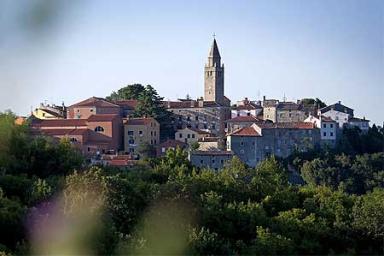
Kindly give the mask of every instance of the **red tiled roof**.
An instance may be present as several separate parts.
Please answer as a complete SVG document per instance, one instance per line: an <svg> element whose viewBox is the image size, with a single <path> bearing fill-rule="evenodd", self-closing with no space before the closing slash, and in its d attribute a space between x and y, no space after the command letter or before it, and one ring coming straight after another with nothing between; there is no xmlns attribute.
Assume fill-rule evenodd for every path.
<svg viewBox="0 0 384 256"><path fill-rule="evenodd" d="M226 122L254 122L263 121L253 116L237 116L233 118L225 121Z"/></svg>
<svg viewBox="0 0 384 256"><path fill-rule="evenodd" d="M35 118L32 120L31 126L34 127L63 127L82 126L86 126L87 124L87 120L85 119L56 119L42 120Z"/></svg>
<svg viewBox="0 0 384 256"><path fill-rule="evenodd" d="M230 134L228 135L233 136L246 136L255 137L262 136L252 127L244 127L237 130Z"/></svg>
<svg viewBox="0 0 384 256"><path fill-rule="evenodd" d="M126 119L124 123L126 125L149 125L152 121L156 121L157 122L154 118L129 118L131 119Z"/></svg>
<svg viewBox="0 0 384 256"><path fill-rule="evenodd" d="M97 115L92 115L86 120L90 122L107 121L111 121L115 119L115 118L119 116L116 114L95 114Z"/></svg>
<svg viewBox="0 0 384 256"><path fill-rule="evenodd" d="M96 97L92 97L74 104L69 107L89 107L93 106L100 107L119 107L119 106L108 101L102 98Z"/></svg>

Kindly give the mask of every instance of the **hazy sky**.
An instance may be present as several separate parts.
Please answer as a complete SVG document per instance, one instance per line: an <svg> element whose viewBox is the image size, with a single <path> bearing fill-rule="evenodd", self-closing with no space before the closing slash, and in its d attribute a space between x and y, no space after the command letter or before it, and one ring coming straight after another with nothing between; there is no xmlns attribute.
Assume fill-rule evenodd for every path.
<svg viewBox="0 0 384 256"><path fill-rule="evenodd" d="M105 96L127 84L134 83L151 84L167 99L175 99L189 94L194 97L203 96L203 67L215 32L225 69L225 94L234 102L245 97L260 99L264 94L269 98L283 99L284 93L289 101L307 97L317 97L329 104L339 101L354 109L356 116L365 117L381 125L384 120L383 108L384 88L384 0L308 0L222 1L89 1L1 0L0 5L0 111L11 109L19 114L26 114L41 102L61 104L62 100L69 105L91 96Z"/></svg>

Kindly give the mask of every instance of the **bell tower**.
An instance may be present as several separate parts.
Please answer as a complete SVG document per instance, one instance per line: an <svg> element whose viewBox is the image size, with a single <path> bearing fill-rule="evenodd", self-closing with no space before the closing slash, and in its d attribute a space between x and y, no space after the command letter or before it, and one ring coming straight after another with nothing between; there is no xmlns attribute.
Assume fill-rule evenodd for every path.
<svg viewBox="0 0 384 256"><path fill-rule="evenodd" d="M213 101L217 103L222 105L224 102L224 66L221 62L221 58L215 38L214 38L208 57L208 61L205 66L204 73L204 101Z"/></svg>

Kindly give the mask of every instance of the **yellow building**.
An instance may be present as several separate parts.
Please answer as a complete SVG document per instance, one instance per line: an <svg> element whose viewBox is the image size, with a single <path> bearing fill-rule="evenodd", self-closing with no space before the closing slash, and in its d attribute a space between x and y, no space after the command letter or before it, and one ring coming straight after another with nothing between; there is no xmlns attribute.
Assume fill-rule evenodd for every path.
<svg viewBox="0 0 384 256"><path fill-rule="evenodd" d="M32 114L35 117L39 119L64 119L66 115L66 110L65 106L48 105L40 104L40 106L33 111Z"/></svg>
<svg viewBox="0 0 384 256"><path fill-rule="evenodd" d="M155 146L159 144L160 136L160 126L158 122L153 118L129 118L124 123L124 148L125 152L130 153L135 155L139 155L138 151L138 147L143 144L147 143L151 145Z"/></svg>

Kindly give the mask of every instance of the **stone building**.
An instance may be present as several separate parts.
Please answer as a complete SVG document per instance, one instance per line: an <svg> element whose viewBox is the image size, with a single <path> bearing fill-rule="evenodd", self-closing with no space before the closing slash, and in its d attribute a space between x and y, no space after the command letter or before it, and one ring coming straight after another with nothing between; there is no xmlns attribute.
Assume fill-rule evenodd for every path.
<svg viewBox="0 0 384 256"><path fill-rule="evenodd" d="M190 160L193 166L201 168L208 168L216 170L220 170L224 167L226 163L232 159L234 154L230 151L194 151L189 153L189 160Z"/></svg>
<svg viewBox="0 0 384 256"><path fill-rule="evenodd" d="M135 156L139 156L138 150L141 145L146 144L152 145L156 147L159 143L160 130L160 126L158 122L153 118L129 118L124 121L124 149L126 153L129 153Z"/></svg>
<svg viewBox="0 0 384 256"><path fill-rule="evenodd" d="M273 155L284 158L290 155L294 150L303 151L313 148L319 145L320 141L320 137L319 130L311 123L306 123L302 122L298 123L270 123L266 122L261 124L253 124L252 126L242 128L232 133L227 136L227 150L233 151L243 162L252 167L254 167L261 161L270 155Z"/></svg>
<svg viewBox="0 0 384 256"><path fill-rule="evenodd" d="M165 155L168 149L169 150L174 150L178 147L182 149L186 149L188 146L188 144L177 140L174 140L168 139L157 146L156 153L157 157L160 157Z"/></svg>
<svg viewBox="0 0 384 256"><path fill-rule="evenodd" d="M189 144L196 142L200 139L204 138L205 137L210 137L211 135L210 133L202 130L197 129L190 127L191 128L186 127L177 131L175 134L175 140Z"/></svg>
<svg viewBox="0 0 384 256"><path fill-rule="evenodd" d="M102 98L96 97L92 97L72 105L68 107L67 112L67 118L70 119L86 119L92 115L101 114L112 114L121 115L120 109L121 110L119 105L112 103Z"/></svg>
<svg viewBox="0 0 384 256"><path fill-rule="evenodd" d="M39 107L35 108L32 112L32 116L39 119L62 119L66 118L67 110L67 109L63 102L62 106L56 106L55 104L49 105L51 104L45 104L41 103Z"/></svg>
<svg viewBox="0 0 384 256"><path fill-rule="evenodd" d="M369 130L369 124L370 120L365 119L365 116L364 118L360 118L352 117L353 118L349 118L348 123L344 125L347 127L358 127L361 131L366 132Z"/></svg>
<svg viewBox="0 0 384 256"><path fill-rule="evenodd" d="M221 58L216 40L214 40L208 55L208 60L204 69L204 97L197 100L183 99L176 101L164 101L165 107L176 115L177 119L175 124L177 129L181 129L187 127L203 130L218 136L224 136L224 121L231 118L230 100L224 96L224 66L221 62Z"/></svg>
<svg viewBox="0 0 384 256"><path fill-rule="evenodd" d="M297 103L291 102L280 102L276 101L278 102L265 102L263 105L263 119L266 120L270 120L273 122L277 123L296 122L303 122L306 117L305 113L303 110L301 105Z"/></svg>

